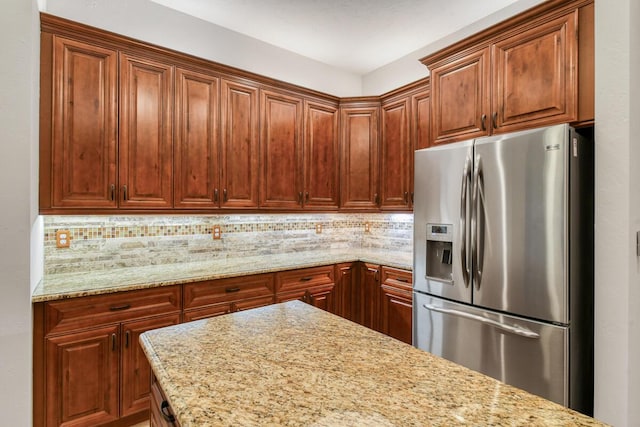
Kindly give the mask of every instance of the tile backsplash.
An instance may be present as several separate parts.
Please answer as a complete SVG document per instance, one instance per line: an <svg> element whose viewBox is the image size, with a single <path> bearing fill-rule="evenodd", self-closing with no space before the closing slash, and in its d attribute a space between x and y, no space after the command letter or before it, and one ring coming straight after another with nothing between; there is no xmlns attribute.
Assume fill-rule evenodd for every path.
<svg viewBox="0 0 640 427"><path fill-rule="evenodd" d="M183 215L142 216L44 216L44 261L45 274L88 271L137 266L203 261L210 259L287 253L328 249L371 248L382 248L412 253L413 214L248 214L187 216ZM71 238L71 248L56 248L56 230L69 230ZM214 241L212 233L214 226L220 226L221 238ZM321 224L322 232L316 233L316 224ZM370 232L365 232L365 223L369 224Z"/></svg>

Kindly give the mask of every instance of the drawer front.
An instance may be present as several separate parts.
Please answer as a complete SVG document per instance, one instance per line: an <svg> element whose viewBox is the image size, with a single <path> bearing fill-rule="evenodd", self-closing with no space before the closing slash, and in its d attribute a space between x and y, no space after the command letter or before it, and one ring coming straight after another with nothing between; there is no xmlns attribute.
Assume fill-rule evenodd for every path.
<svg viewBox="0 0 640 427"><path fill-rule="evenodd" d="M193 321L217 316L254 308L266 306L270 305L274 303L274 299L273 294L269 296L261 297L237 301L229 303L227 302L194 309L186 310L183 315L184 322Z"/></svg>
<svg viewBox="0 0 640 427"><path fill-rule="evenodd" d="M276 273L276 293L287 292L296 290L312 288L317 286L331 284L335 283L334 265L308 268Z"/></svg>
<svg viewBox="0 0 640 427"><path fill-rule="evenodd" d="M45 334L57 333L89 327L94 327L102 325L175 312L180 312L182 308L181 291L181 286L169 286L158 288L130 291L111 294L83 297L47 302L45 306Z"/></svg>
<svg viewBox="0 0 640 427"><path fill-rule="evenodd" d="M381 284L387 286L396 288L410 292L412 291L412 272L410 271L398 269L390 267L385 267L383 266L381 270Z"/></svg>
<svg viewBox="0 0 640 427"><path fill-rule="evenodd" d="M224 303L258 297L273 296L274 288L274 279L273 274L262 274L249 276L198 282L184 285L184 305L185 309L200 307L216 304Z"/></svg>

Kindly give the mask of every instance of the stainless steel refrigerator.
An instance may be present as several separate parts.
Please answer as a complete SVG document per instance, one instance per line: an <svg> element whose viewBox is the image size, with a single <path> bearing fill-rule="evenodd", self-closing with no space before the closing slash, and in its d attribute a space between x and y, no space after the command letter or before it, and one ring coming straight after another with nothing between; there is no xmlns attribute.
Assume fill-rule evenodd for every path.
<svg viewBox="0 0 640 427"><path fill-rule="evenodd" d="M566 124L483 138L416 151L415 156L413 344L417 347L581 412L591 414L593 405L593 148L591 138L585 138Z"/></svg>

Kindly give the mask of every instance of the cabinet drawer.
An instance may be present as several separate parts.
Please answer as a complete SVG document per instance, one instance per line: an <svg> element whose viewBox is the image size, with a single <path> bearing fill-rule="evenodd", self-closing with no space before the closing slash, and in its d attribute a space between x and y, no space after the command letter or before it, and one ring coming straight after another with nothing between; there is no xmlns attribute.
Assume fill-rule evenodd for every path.
<svg viewBox="0 0 640 427"><path fill-rule="evenodd" d="M385 267L383 266L381 270L381 284L384 285L412 292L412 272L410 271L398 269L390 267Z"/></svg>
<svg viewBox="0 0 640 427"><path fill-rule="evenodd" d="M184 308L186 309L199 307L259 297L272 296L274 288L274 281L272 273L257 275L199 282L184 285Z"/></svg>
<svg viewBox="0 0 640 427"><path fill-rule="evenodd" d="M111 294L83 297L64 300L47 302L45 306L45 334L57 333L71 330L98 326L106 324L180 311L182 307L181 300L181 286L168 286L150 289L130 291Z"/></svg>
<svg viewBox="0 0 640 427"><path fill-rule="evenodd" d="M228 303L228 302L206 306L201 308L186 310L183 315L184 322L193 321L231 313L244 310L271 305L274 303L274 299L273 295L269 295L269 296L254 298Z"/></svg>
<svg viewBox="0 0 640 427"><path fill-rule="evenodd" d="M335 283L334 268L333 264L328 266L324 266L308 268L276 273L276 293L286 292L301 289L306 289L322 285Z"/></svg>

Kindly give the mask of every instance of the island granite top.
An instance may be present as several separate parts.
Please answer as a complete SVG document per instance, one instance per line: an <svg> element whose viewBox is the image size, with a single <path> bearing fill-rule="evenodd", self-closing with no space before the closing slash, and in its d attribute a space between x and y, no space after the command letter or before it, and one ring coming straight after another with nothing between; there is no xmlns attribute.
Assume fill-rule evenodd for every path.
<svg viewBox="0 0 640 427"><path fill-rule="evenodd" d="M40 282L32 294L32 302L41 302L61 299L126 291L245 275L265 273L294 269L357 261L369 262L408 270L412 269L412 253L373 249L342 250L308 251L291 253L258 255L249 257L219 258L210 261L143 266L75 273L62 273L47 275Z"/></svg>
<svg viewBox="0 0 640 427"><path fill-rule="evenodd" d="M459 425L482 426L594 426L605 425L596 420L433 355L359 325L298 301L294 301L145 332L140 340L157 380L182 427L279 425L292 426L446 426Z"/></svg>

